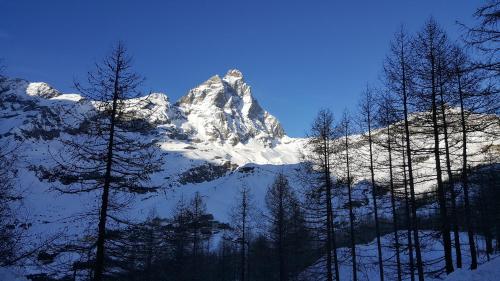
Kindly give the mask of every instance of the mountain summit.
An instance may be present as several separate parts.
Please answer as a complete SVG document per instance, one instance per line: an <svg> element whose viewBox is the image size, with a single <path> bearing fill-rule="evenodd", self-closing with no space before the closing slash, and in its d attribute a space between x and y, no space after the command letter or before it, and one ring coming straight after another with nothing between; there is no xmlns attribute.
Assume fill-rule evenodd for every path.
<svg viewBox="0 0 500 281"><path fill-rule="evenodd" d="M217 74L197 87L189 91L188 94L181 98L177 104L179 108L185 115L189 123L198 134L200 138L212 141L218 141L234 145L240 142L246 142L252 138L265 142L269 142L274 139L283 137L285 134L281 125L277 119L262 108L252 95L250 86L245 83L242 74L239 70L234 69L228 71L226 75L221 79Z"/></svg>
<svg viewBox="0 0 500 281"><path fill-rule="evenodd" d="M153 93L146 96L130 100L132 106L127 110L136 111L137 116L143 117L155 128L162 127L170 139L190 139L201 142L236 145L254 140L266 146L274 146L285 134L283 128L277 119L268 112L263 109L252 95L250 86L246 84L240 71L234 69L229 71L222 79L217 74L191 90L175 104L171 103L166 95L161 93ZM9 86L7 93L16 93L16 99L21 100L32 99L33 102L44 104L46 109L50 111L50 105L59 106L58 100L70 100L76 102L83 98L77 94L64 94L44 82L29 82L18 78L18 80L8 80L5 85ZM54 107L53 115L57 117L60 111ZM88 105L93 105L93 100L87 100Z"/></svg>

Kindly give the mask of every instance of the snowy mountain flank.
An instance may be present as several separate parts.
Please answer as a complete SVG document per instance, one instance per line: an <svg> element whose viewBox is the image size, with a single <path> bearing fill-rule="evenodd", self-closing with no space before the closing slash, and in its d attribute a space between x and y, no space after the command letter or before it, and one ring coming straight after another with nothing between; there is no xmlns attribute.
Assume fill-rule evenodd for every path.
<svg viewBox="0 0 500 281"><path fill-rule="evenodd" d="M249 186L255 186L257 201L262 201L266 189L276 171L289 169L301 161L298 152L304 140L287 137L278 120L262 108L252 95L251 88L246 84L240 71L231 69L224 77L214 76L190 91L177 102L172 103L164 93L152 93L146 96L126 101L131 104L130 109L146 121L143 132L137 134L137 138L153 140L159 145L165 164L161 172L152 177L153 182L164 188L155 194L139 195L130 212L133 218L145 217L151 209L157 209L160 215L167 215L177 200L184 195L187 199L194 192L199 191L206 196L209 210L224 221L238 186L247 180ZM79 95L62 93L43 82L31 83L21 79L7 79L2 87L7 90L1 96L0 120L0 135L2 140L17 147L21 164L17 186L23 186L24 201L22 206L34 214L32 229L40 227L41 231L58 229L61 225L61 221L80 211L77 206L82 206L82 210L95 203L93 198L77 197L58 194L50 187L60 184L54 181L47 185L40 167L54 161L54 157L61 148L60 140L79 136L81 121L78 116L96 108L97 103ZM84 204L71 204L77 201Z"/></svg>
<svg viewBox="0 0 500 281"><path fill-rule="evenodd" d="M240 186L250 187L256 206L262 209L267 188L279 171L288 174L292 187L300 188L300 180L294 178L300 168L301 158L307 139L288 137L277 119L260 106L239 70L229 70L224 77L214 76L191 90L174 104L164 93L153 93L143 97L127 101L134 105L130 109L145 120L143 131L136 133L134 137L152 140L157 143L165 163L162 168L152 179L155 185L162 187L156 191L136 195L126 211L130 220L142 220L153 212L162 217L168 217L179 198L189 198L198 191L206 201L208 211L221 221L230 221L229 213ZM7 89L0 97L0 139L15 148L19 155L19 170L16 184L24 198L18 207L26 210L30 239L35 240L44 237L56 237L61 240L78 237L94 226L91 221L85 221L81 215L91 209L97 210L98 198L95 194L70 195L57 193L54 188L62 183L52 182L45 178L41 167L54 161L54 156L62 149L60 139L79 137L81 124L78 115L96 109L96 102L73 93L62 93L44 82L31 83L20 79L7 79L2 86ZM362 135L352 135L350 139L353 151L353 173L358 186L354 188L354 196L361 202L356 215L370 214L371 196L365 183L369 176L367 165L356 164L356 159L367 155L368 147ZM499 148L500 140L484 132L471 135L471 164L478 165L488 162L475 153L491 146ZM433 158L427 155L419 155L415 170L419 175L433 174ZM386 156L382 145L375 143L376 161L382 161ZM417 183L418 192L432 187L432 182ZM344 173L343 165L334 165L334 174L340 176ZM386 171L380 169L376 174L376 180L386 178ZM343 221L348 216L340 210L336 219ZM419 145L433 145L429 139L421 139ZM384 134L384 127L373 132L375 137ZM458 166L460 160L458 156L451 160ZM500 130L499 126L491 126L490 131ZM338 203L346 194L339 193ZM498 118L489 116L477 118Z"/></svg>
<svg viewBox="0 0 500 281"><path fill-rule="evenodd" d="M307 139L288 137L277 119L261 107L252 94L250 86L246 84L240 71L230 69L224 77L214 76L191 90L174 104L164 93L153 93L143 97L128 101L133 104L130 108L149 123L145 132L136 137L152 139L158 143L166 160L163 169L152 180L166 188L156 195L143 200L136 200L137 213L147 213L147 209L158 208L166 213L178 197L198 191L206 196L209 210L222 219L227 217L227 207L231 205L237 187L246 184L253 188L258 205L262 205L265 191L277 171L289 172L293 175L299 164ZM42 183L38 166L51 161L60 144L59 139L78 135L78 121L76 115L95 108L95 103L77 94L62 93L43 82L32 83L19 79L9 79L4 86L8 89L1 97L0 120L0 137L18 146L24 163L19 185L29 187L25 204L29 204L34 194L40 192L46 201L38 206L37 216L43 216L48 208L61 205L63 195L56 195ZM473 155L489 144L498 145L498 140L483 133L471 136L471 163L481 164L481 159ZM362 135L352 135L350 139L354 150L353 157L361 157L369 151ZM416 164L418 173L432 173L433 158L422 155ZM364 164L353 169L357 183L367 179L368 169ZM336 164L334 174L342 175L344 168ZM426 189L433 184L427 181L416 187ZM381 145L376 151L380 152L376 159L387 157L382 153L383 149ZM65 208L57 208L59 216L66 217ZM428 139L416 140L424 144L433 145ZM375 137L384 133L382 128L374 132ZM379 171L375 177L382 178L386 175ZM48 221L54 220L49 217L39 220Z"/></svg>

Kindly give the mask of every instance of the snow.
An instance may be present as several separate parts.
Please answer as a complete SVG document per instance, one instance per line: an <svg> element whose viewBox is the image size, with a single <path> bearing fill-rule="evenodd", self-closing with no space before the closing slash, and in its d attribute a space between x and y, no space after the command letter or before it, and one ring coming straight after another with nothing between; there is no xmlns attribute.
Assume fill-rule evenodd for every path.
<svg viewBox="0 0 500 281"><path fill-rule="evenodd" d="M282 137L284 132L277 119L261 108L257 101L253 98L250 87L244 81L241 72L235 70L231 70L221 79L217 74L197 87L189 91L187 95L180 99L178 103L179 110L183 112L186 117L188 122L182 125L185 130L190 130L195 131L199 140L207 140L211 142L228 143L234 145L241 143L246 143L249 139L254 138L266 143L273 139Z"/></svg>
<svg viewBox="0 0 500 281"><path fill-rule="evenodd" d="M468 266L470 263L470 257L468 249L468 244L462 243L463 268L458 270L447 276L444 270L444 261L442 261L442 242L439 236L434 233L427 231L420 231L422 255L423 261L426 265L424 269L425 276L425 280L432 281L474 281L497 281L500 271L500 256L493 256L493 260L488 262L482 253L479 259L480 266L474 271L469 271ZM376 240L366 244L357 244L356 248L358 268L357 274L359 280L375 281L379 279L378 257ZM387 280L396 280L397 274L396 259L393 246L393 234L388 234L381 237L382 247L382 253L384 260L384 275ZM337 249L339 260L339 272L341 280L352 280L352 260L350 248L345 247ZM324 276L325 261L324 260L304 271L302 277L309 277L313 281L318 276ZM401 251L400 256L404 280L409 280L408 255L408 251ZM466 233L460 233L461 241L467 241ZM405 234L402 230L400 233L400 242L405 240ZM417 274L415 271L415 279L418 279ZM454 250L453 252L453 260L455 261Z"/></svg>
<svg viewBox="0 0 500 281"><path fill-rule="evenodd" d="M4 268L0 267L0 280L5 281L28 281L21 272L14 268Z"/></svg>
<svg viewBox="0 0 500 281"><path fill-rule="evenodd" d="M52 97L51 100L61 100L73 102L78 102L83 100L83 98L81 95L77 94L61 94L58 96Z"/></svg>
<svg viewBox="0 0 500 281"><path fill-rule="evenodd" d="M269 119L276 120L259 106L263 115L257 115L252 119L241 109L250 103L257 103L251 96L250 88L244 83L242 73L231 69L223 79L215 76L191 91L176 104L172 104L166 95L161 93L153 93L144 97L127 101L138 115L146 117L157 128L150 136L137 135L138 138L154 138L159 144L166 163L164 171L154 176L154 182L170 187L154 196L145 198L139 197L131 214L138 219L151 208L158 204L160 209L166 209L161 215L168 215L169 209L178 197L185 193L190 194L196 191L202 192L207 196L209 211L213 212L216 218L225 219L227 211L224 205L218 206L217 202L231 202L233 198L233 190L244 183L264 190L272 181L274 172L282 170L293 172L301 160L300 153L305 147L306 139L280 136L276 129L269 127ZM46 83L30 83L23 81L12 82L11 92L18 98L0 113L5 117L0 127L0 133L22 140L20 144L24 159L29 159L29 165L40 165L50 163L51 156L61 148L58 139L73 137L62 130L58 138L52 139L42 139L25 136L36 127L40 127L46 130L60 130L62 125L72 123L73 113L91 111L96 104L91 101L86 101L76 94L60 94L51 98L42 98L34 94L52 89ZM19 184L29 189L26 199L27 209L33 210L39 221L59 222L73 213L78 211L76 205L89 206L94 198L82 198L58 195L38 179L28 165L20 171ZM221 165L228 161L241 168L250 165L257 167L256 172L241 177L238 171L229 171L222 177L209 182L180 184L176 181L182 173L206 163ZM368 147L361 135L354 135L349 137L353 148L352 174L358 184L368 179L369 171L367 166L357 159L368 153ZM229 137L251 136L246 141L228 142L218 137L214 139L209 133L217 125L223 126ZM484 134L474 135L470 147L472 164L482 163L475 152L481 150L484 146L478 139L487 140L488 136ZM420 175L433 174L433 157L426 160L415 164L415 171ZM376 161L383 161L387 156L384 149L375 143ZM425 191L433 185L432 180L416 184L416 192ZM226 96L224 110L215 106L218 94ZM231 113L224 113L223 118L226 122L219 123L214 117L216 112L225 111L228 106ZM387 170L375 170L376 181L387 178ZM335 165L332 172L339 177L344 174L344 165ZM354 192L362 193L366 188L361 185L354 187ZM255 201L263 202L263 194L259 191ZM427 145L426 140L416 140L416 145ZM375 137L385 132L381 129L373 132ZM456 167L459 163L459 158L452 158ZM38 106L25 107L24 103L31 103ZM498 144L500 140L490 138L492 142ZM247 97L237 102L237 98L242 96ZM51 117L45 112L53 113L56 117ZM46 203L39 204L41 198ZM179 138L176 134L186 135ZM395 165L401 164L395 159Z"/></svg>
<svg viewBox="0 0 500 281"><path fill-rule="evenodd" d="M477 270L472 271L465 269L461 269L457 270L448 276L443 280L448 281L496 281L500 280L500 257L498 257L484 264L479 266Z"/></svg>
<svg viewBox="0 0 500 281"><path fill-rule="evenodd" d="M157 141L165 161L164 170L153 177L153 183L166 187L155 194L137 195L125 215L132 220L143 220L154 208L160 216L169 217L179 197L190 198L196 191L206 198L207 209L219 220L229 222L229 210L233 203L239 186L249 185L258 208L263 208L266 189L272 182L277 171L289 174L292 186L299 189L300 181L292 177L300 165L300 152L304 149L307 139L289 137L285 135L278 120L262 108L252 96L250 88L243 80L243 75L238 70L230 70L222 79L216 75L192 90L177 103L171 103L165 94L156 93L127 101L133 111L144 117L155 126L153 131L145 135L137 134L137 138ZM24 198L21 208L25 210L27 222L31 223L28 245L43 244L43 237L58 237L61 241L75 239L93 226L92 222L80 218L82 213L97 209L98 194L62 195L53 190L55 183L42 182L37 176L36 166L50 164L55 154L62 150L60 139L75 137L65 131L67 124L76 128L75 113L84 113L95 108L97 103L83 99L79 94L60 93L45 83L32 83L22 80L9 80L10 91L0 97L6 106L0 109L0 133L2 138L19 145L22 160L17 185L22 191ZM353 162L352 171L357 184L353 190L355 198L366 199L367 205L354 211L358 217L370 213L371 198L365 181L369 173L368 166L360 164L359 158L367 154L368 148L361 135L352 135L349 139L353 147ZM238 167L211 181L179 183L180 176L185 172L208 163L221 166L228 161ZM500 140L492 134L476 134L470 138L471 164L476 165L485 161L475 153L491 143L499 145ZM433 157L415 164L415 170L420 176L433 174ZM383 161L387 156L381 146L375 144L376 161ZM425 191L433 185L432 180L416 184L416 192ZM343 176L344 165L335 165L333 171L336 176ZM376 170L376 180L387 178L387 171ZM346 194L339 193L334 203L337 208ZM427 140L415 140L415 145L426 146L432 144ZM35 134L40 130L54 133L54 137ZM345 219L347 215L339 211L337 220ZM455 156L452 160L455 166L459 165L459 159ZM380 135L385 132L381 129L374 131L374 135ZM381 204L389 204L382 199ZM246 167L252 171L245 172Z"/></svg>
<svg viewBox="0 0 500 281"><path fill-rule="evenodd" d="M58 96L60 93L56 90L46 83L42 82L34 82L29 84L26 90L26 93L31 96L37 96L45 98L50 98Z"/></svg>

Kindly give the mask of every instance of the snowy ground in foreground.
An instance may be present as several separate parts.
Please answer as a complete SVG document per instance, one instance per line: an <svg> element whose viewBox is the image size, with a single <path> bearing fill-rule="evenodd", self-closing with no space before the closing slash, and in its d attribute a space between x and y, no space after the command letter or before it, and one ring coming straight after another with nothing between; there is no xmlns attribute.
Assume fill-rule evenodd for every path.
<svg viewBox="0 0 500 281"><path fill-rule="evenodd" d="M486 262L486 258L483 252L483 247L482 243L478 243L478 249L480 253L479 261L481 271L475 272L468 270L470 263L469 247L466 243L467 239L466 233L461 233L460 237L461 241L463 268L448 277L444 271L443 245L440 236L437 232L421 231L420 238L423 261L425 265L425 281L432 281L445 280L450 281L483 280L487 281L500 280L500 256L493 256L493 266ZM379 279L377 248L376 240L366 244L357 244L356 247L358 280L375 281ZM381 238L384 263L384 275L386 280L397 280L397 270L395 252L393 246L394 245L393 234L387 234ZM352 280L352 257L350 248L340 248L337 250L339 261L340 280ZM325 260L323 259L303 272L302 276L302 280L318 280L325 275ZM409 270L408 253L403 246L400 255L404 280L409 280L410 274ZM403 231L400 232L400 242L405 244L406 238ZM456 259L455 254L453 249L453 260L455 265ZM417 279L417 274L415 271L415 279Z"/></svg>
<svg viewBox="0 0 500 281"><path fill-rule="evenodd" d="M448 281L495 281L500 280L500 256L488 262L479 266L477 270L473 271L462 269L456 271L448 276L445 280Z"/></svg>
<svg viewBox="0 0 500 281"><path fill-rule="evenodd" d="M500 257L498 257L488 262L487 262L479 266L477 270L473 271L466 269L459 269L450 275L445 278L444 281L495 281L499 280L500 274ZM21 274L13 270L4 268L0 268L0 280L5 281L27 281L27 279ZM379 278L376 274L373 278Z"/></svg>
<svg viewBox="0 0 500 281"><path fill-rule="evenodd" d="M0 268L0 280L5 281L29 281L21 273L14 269L8 268Z"/></svg>

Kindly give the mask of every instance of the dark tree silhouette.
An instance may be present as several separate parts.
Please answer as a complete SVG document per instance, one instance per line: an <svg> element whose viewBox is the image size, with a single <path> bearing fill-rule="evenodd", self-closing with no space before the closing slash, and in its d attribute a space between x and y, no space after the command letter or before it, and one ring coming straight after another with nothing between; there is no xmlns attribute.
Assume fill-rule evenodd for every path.
<svg viewBox="0 0 500 281"><path fill-rule="evenodd" d="M307 145L307 153L304 160L309 164L307 167L307 173L313 175L313 182L307 183L310 187L306 194L309 212L315 213L309 219L313 225L317 226L321 236L325 239L324 243L325 247L326 265L325 272L327 281L332 281L335 271L335 280L339 281L339 271L336 240L335 234L333 204L332 203L333 196L332 191L333 185L331 175L332 163L331 163L334 152L333 142L335 135L335 131L333 125L333 116L330 110L323 109L319 111L311 127ZM332 270L332 265L334 268L334 272Z"/></svg>
<svg viewBox="0 0 500 281"><path fill-rule="evenodd" d="M0 265L11 265L16 258L19 245L17 239L18 234L15 225L15 215L10 204L20 199L19 195L15 194L14 181L17 175L17 170L15 166L16 160L16 149L13 147L0 136L0 221ZM7 84L7 79L3 74L4 67L0 59L0 99L8 92L9 88Z"/></svg>
<svg viewBox="0 0 500 281"><path fill-rule="evenodd" d="M396 194L396 189L394 181L393 149L396 144L397 132L395 127L398 120L394 97L389 94L378 96L378 105L376 119L379 125L386 128L385 142L384 146L387 148L388 160L387 164L389 168L389 185L391 201L392 220L394 239L396 260L397 272L397 280L402 281L402 274L400 254L400 243L398 229L399 225L396 202L397 201Z"/></svg>
<svg viewBox="0 0 500 281"><path fill-rule="evenodd" d="M239 246L239 254L240 258L239 267L239 280L243 281L247 280L248 270L248 261L247 257L248 253L248 246L250 242L251 231L255 224L255 209L252 195L248 186L244 185L240 189L235 202L238 204L234 206L232 212L233 228L235 240Z"/></svg>
<svg viewBox="0 0 500 281"><path fill-rule="evenodd" d="M419 228L417 213L417 209L415 191L415 185L412 154L410 138L410 107L409 103L410 91L413 85L413 75L412 66L413 60L411 52L411 41L403 27L395 36L390 48L390 52L384 64L384 70L385 78L388 88L397 95L403 111L404 127L404 138L406 157L406 164L408 176L408 181L410 194L411 226L413 234L413 245L415 246L416 262L419 280L424 281L424 274L419 234L418 232Z"/></svg>
<svg viewBox="0 0 500 281"><path fill-rule="evenodd" d="M430 19L425 25L422 31L418 33L414 43L414 50L418 59L416 64L417 96L424 110L431 110L432 122L432 133L434 140L433 152L434 152L438 200L441 224L441 235L443 240L445 263L445 269L448 274L454 271L451 249L450 224L446 201L446 192L443 181L442 174L440 143L440 129L438 99L439 90L438 79L443 71L439 67L439 63L443 58L444 50L449 47L446 35L438 25L434 19Z"/></svg>
<svg viewBox="0 0 500 281"><path fill-rule="evenodd" d="M466 30L466 32L463 38L466 44L476 50L481 54L480 58L471 65L475 68L479 68L487 71L493 77L497 77L500 73L500 64L499 57L500 47L499 43L500 39L500 31L498 28L498 23L500 19L500 0L490 0L476 10L473 15L477 22L476 26L471 27L461 24Z"/></svg>
<svg viewBox="0 0 500 281"><path fill-rule="evenodd" d="M374 162L373 144L372 131L374 125L374 121L376 110L377 110L376 105L375 96L374 98L373 90L367 87L362 98L360 106L360 111L362 127L367 133L366 137L368 142L369 148L369 158L370 180L373 205L375 226L377 245L379 268L379 277L381 281L385 280L384 279L384 272L382 248L380 236L380 227L378 214L377 195L375 179ZM346 148L347 150L347 143Z"/></svg>
<svg viewBox="0 0 500 281"><path fill-rule="evenodd" d="M350 233L350 243L352 260L352 264L353 280L357 280L357 264L355 238L354 224L355 220L353 209L352 188L352 181L350 168L349 147L349 136L351 132L350 123L350 118L346 110L339 125L339 129L344 139L343 146L344 144L345 158L346 183L348 190L348 207L349 211Z"/></svg>
<svg viewBox="0 0 500 281"><path fill-rule="evenodd" d="M87 84L76 83L76 87L82 96L90 98L94 101L95 108L84 113L79 128L81 133L61 141L64 146L64 150L54 156L57 165L50 170L50 178L59 180L63 185L54 187L60 192L69 194L88 193L101 193L93 280L102 281L105 268L106 223L108 218L120 221L117 217L111 215L110 211L117 212L126 205L128 201L123 195L153 191L157 188L150 184L150 176L159 170L162 164L156 145L148 139L143 140L129 137L130 132L144 130L143 126L137 126L137 120L142 119L136 116L133 98L140 96L139 86L143 80L140 76L132 71L131 59L126 53L126 49L122 43L118 43L107 58L101 64L96 64L96 69L92 72L88 72Z"/></svg>
<svg viewBox="0 0 500 281"><path fill-rule="evenodd" d="M296 200L289 186L287 178L281 173L276 176L274 183L268 188L266 196L266 205L270 215L270 221L272 226L271 238L275 243L278 251L279 269L279 280L283 281L288 279L288 271L287 269L285 244L287 228L287 222L290 218L289 210L291 209Z"/></svg>

